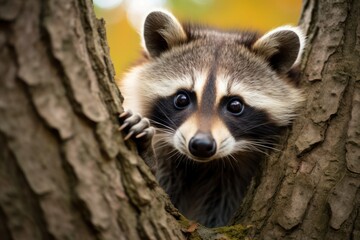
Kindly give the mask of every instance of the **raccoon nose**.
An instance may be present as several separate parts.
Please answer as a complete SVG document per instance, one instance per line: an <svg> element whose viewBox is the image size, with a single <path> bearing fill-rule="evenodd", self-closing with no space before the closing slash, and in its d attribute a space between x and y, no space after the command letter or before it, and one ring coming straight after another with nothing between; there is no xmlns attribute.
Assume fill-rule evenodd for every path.
<svg viewBox="0 0 360 240"><path fill-rule="evenodd" d="M216 143L212 136L210 134L204 133L197 133L195 136L190 139L189 146L190 153L197 157L204 158L206 158L210 157L214 155L216 151Z"/></svg>

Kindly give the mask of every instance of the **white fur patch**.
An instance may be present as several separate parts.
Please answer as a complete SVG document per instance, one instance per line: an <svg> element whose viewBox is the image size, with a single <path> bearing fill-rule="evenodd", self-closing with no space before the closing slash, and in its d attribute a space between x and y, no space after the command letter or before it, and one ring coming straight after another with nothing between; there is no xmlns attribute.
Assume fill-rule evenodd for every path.
<svg viewBox="0 0 360 240"><path fill-rule="evenodd" d="M220 119L216 117L216 119L214 119L213 124L211 128L211 133L216 142L217 146L217 149L215 154L212 159L215 159L222 158L234 153L236 141L225 125Z"/></svg>
<svg viewBox="0 0 360 240"><path fill-rule="evenodd" d="M124 109L129 109L137 113L143 114L139 99L139 94L141 94L140 89L138 85L139 83L138 78L140 77L142 68L140 67L133 68L130 72L127 73L120 83L119 87L120 87L121 92L124 97L124 101L123 105Z"/></svg>
<svg viewBox="0 0 360 240"><path fill-rule="evenodd" d="M154 79L153 81L149 80L143 81L141 86L139 87L142 88L143 93L147 98L149 100L155 99L161 97L166 97L176 93L179 89L191 89L193 83L191 77L192 76L178 76L178 78L170 78L173 76L169 76L169 78L166 78L166 76L163 76L158 79Z"/></svg>
<svg viewBox="0 0 360 240"><path fill-rule="evenodd" d="M216 94L215 104L218 105L220 101L224 96L228 96L229 94L228 89L229 77L220 75L218 75L216 79L216 88L217 96Z"/></svg>
<svg viewBox="0 0 360 240"><path fill-rule="evenodd" d="M207 78L208 73L200 72L196 71L194 74L194 82L195 80L193 91L196 93L198 104L199 107L201 104L202 95L204 90Z"/></svg>

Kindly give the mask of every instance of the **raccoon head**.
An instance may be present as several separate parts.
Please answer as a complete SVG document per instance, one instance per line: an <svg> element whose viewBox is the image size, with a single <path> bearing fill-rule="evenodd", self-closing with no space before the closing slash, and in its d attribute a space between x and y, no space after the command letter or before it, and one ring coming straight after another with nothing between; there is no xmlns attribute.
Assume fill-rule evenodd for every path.
<svg viewBox="0 0 360 240"><path fill-rule="evenodd" d="M132 109L149 118L157 129L156 140L172 147L192 160L204 162L231 157L240 152L264 151L271 147L281 128L289 124L294 117L303 100L303 96L290 74L299 62L304 44L304 38L299 28L287 26L277 28L260 37L256 33L219 30L195 25L183 25L170 13L162 11L154 11L147 16L143 27L142 42L146 53L147 61L136 67L124 78L122 91L125 97L125 107Z"/></svg>

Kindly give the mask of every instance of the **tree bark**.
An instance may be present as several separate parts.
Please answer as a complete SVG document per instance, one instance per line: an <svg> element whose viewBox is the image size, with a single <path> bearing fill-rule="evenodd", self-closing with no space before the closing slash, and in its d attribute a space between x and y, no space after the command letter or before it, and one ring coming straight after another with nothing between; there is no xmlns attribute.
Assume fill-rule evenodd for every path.
<svg viewBox="0 0 360 240"><path fill-rule="evenodd" d="M96 20L90 0L79 0L45 1L39 0L9 0L1 3L0 10L0 164L0 236L1 240L16 239L157 239L182 239L183 235L175 218L179 216L155 181L141 159L131 150L132 146L126 146L118 130L117 113L122 111L121 105L122 99L114 80L114 70L109 57L103 21Z"/></svg>
<svg viewBox="0 0 360 240"><path fill-rule="evenodd" d="M307 32L307 46L302 64L302 87L305 91L307 96L307 102L300 116L294 123L282 151L271 156L265 164L259 184L255 190L255 183L241 211L235 222L255 225L252 234L260 239L360 239L360 52L360 1L355 0L339 1L323 1L308 0L303 2L303 9L300 23Z"/></svg>
<svg viewBox="0 0 360 240"><path fill-rule="evenodd" d="M306 105L284 141L283 150L274 154L265 162L260 176L252 185L241 210L234 222L250 227L235 226L215 229L208 229L189 223L174 208L142 160L138 157L132 144L125 144L118 130L117 113L122 111L122 99L114 80L114 71L109 55L103 22L95 18L91 1L87 0L44 1L6 0L1 2L0 15L0 239L182 239L186 238L217 239L241 238L250 230L250 236L260 239L360 239L360 20L360 0L332 1L305 0L301 21L307 33L308 42L302 66L303 72L302 86L308 96Z"/></svg>

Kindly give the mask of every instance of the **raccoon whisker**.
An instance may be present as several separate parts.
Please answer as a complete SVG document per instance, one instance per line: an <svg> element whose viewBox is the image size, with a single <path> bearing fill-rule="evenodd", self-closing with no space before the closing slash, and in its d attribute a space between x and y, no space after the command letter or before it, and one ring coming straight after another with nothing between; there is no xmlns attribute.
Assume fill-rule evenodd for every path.
<svg viewBox="0 0 360 240"><path fill-rule="evenodd" d="M269 153L267 151L263 150L262 149L258 147L253 145L250 145L243 148L249 151L258 152L267 156L269 156Z"/></svg>
<svg viewBox="0 0 360 240"><path fill-rule="evenodd" d="M169 138L169 136L157 136L157 138L155 138L153 142L154 146L163 145L171 145L170 142L171 144L172 140L173 139Z"/></svg>
<svg viewBox="0 0 360 240"><path fill-rule="evenodd" d="M228 154L227 156L225 156L222 160L222 161L225 165L225 162L229 164L232 169L235 169L232 163L232 160Z"/></svg>
<svg viewBox="0 0 360 240"><path fill-rule="evenodd" d="M226 167L225 161L221 161L222 165L222 172L223 174L224 170Z"/></svg>
<svg viewBox="0 0 360 240"><path fill-rule="evenodd" d="M155 123L152 121L150 122L152 126L156 129L158 129L170 131L174 132L176 130L170 127L165 125L166 124L159 123ZM159 126L156 125L155 127L155 124L158 124Z"/></svg>
<svg viewBox="0 0 360 240"><path fill-rule="evenodd" d="M176 125L173 121L164 111L160 106L159 109L170 122L171 124L172 122L173 126L177 126ZM168 107L165 106L161 103L159 104L166 109Z"/></svg>
<svg viewBox="0 0 360 240"><path fill-rule="evenodd" d="M171 159L175 156L179 154L177 150L175 149L174 149L170 151L169 154L170 155L168 159Z"/></svg>
<svg viewBox="0 0 360 240"><path fill-rule="evenodd" d="M261 142L252 141L248 141L248 142L245 146L241 146L251 151L256 151L268 156L269 154L269 152L265 150L269 150L280 151L279 149L269 146L265 145Z"/></svg>
<svg viewBox="0 0 360 240"><path fill-rule="evenodd" d="M280 149L273 147L265 145L266 144L271 144L271 142L255 141L251 140L250 142L249 140L250 144L264 148L276 151L281 151Z"/></svg>
<svg viewBox="0 0 360 240"><path fill-rule="evenodd" d="M180 165L181 161L181 158L180 153L175 160L176 164L177 163L175 168L178 169Z"/></svg>
<svg viewBox="0 0 360 240"><path fill-rule="evenodd" d="M168 137L172 135L173 133L166 131L161 131L157 133L154 135L159 136L168 136Z"/></svg>
<svg viewBox="0 0 360 240"><path fill-rule="evenodd" d="M161 132L156 134L154 139L164 139L171 140L172 133L165 132Z"/></svg>
<svg viewBox="0 0 360 240"><path fill-rule="evenodd" d="M173 133L176 131L169 129L163 128L155 127L155 130L161 132L169 133Z"/></svg>
<svg viewBox="0 0 360 240"><path fill-rule="evenodd" d="M227 145L221 145L218 151L220 152L227 147L225 146Z"/></svg>
<svg viewBox="0 0 360 240"><path fill-rule="evenodd" d="M259 147L259 146L254 144L250 141L246 141L245 143L239 144L235 146L235 152L246 151L251 151L249 152L254 151L259 152L263 154L268 155L268 153L262 149L260 148Z"/></svg>
<svg viewBox="0 0 360 240"><path fill-rule="evenodd" d="M275 138L267 138L265 139L249 139L249 141L256 142L264 143L268 144L279 145L278 142L277 144Z"/></svg>
<svg viewBox="0 0 360 240"><path fill-rule="evenodd" d="M160 139L156 141L154 141L153 145L156 146L170 146L168 145L172 146L171 145L168 140L167 142L165 139Z"/></svg>
<svg viewBox="0 0 360 240"><path fill-rule="evenodd" d="M230 157L231 157L232 160L236 163L237 163L237 159L231 154L227 155Z"/></svg>
<svg viewBox="0 0 360 240"><path fill-rule="evenodd" d="M159 129L155 128L156 132L156 135L164 134L171 135L175 133L173 132L168 131L170 130Z"/></svg>
<svg viewBox="0 0 360 240"><path fill-rule="evenodd" d="M186 138L184 136L180 131L179 134L180 132L180 136L184 142L186 142Z"/></svg>
<svg viewBox="0 0 360 240"><path fill-rule="evenodd" d="M162 133L166 133L170 135L175 133L175 131L168 129L159 128L155 128L156 132L156 134Z"/></svg>
<svg viewBox="0 0 360 240"><path fill-rule="evenodd" d="M233 170L236 170L236 167L235 167L238 163L238 162L235 157L231 154L227 155L227 157L228 161L231 166Z"/></svg>
<svg viewBox="0 0 360 240"><path fill-rule="evenodd" d="M180 165L181 161L185 160L184 159L184 155L183 155L178 152L177 151L178 154L176 159L174 160L177 161L177 165L176 167L177 169Z"/></svg>
<svg viewBox="0 0 360 240"><path fill-rule="evenodd" d="M155 131L156 135L158 132L166 132L172 134L176 131L176 130L169 127L165 125L161 126L157 126L153 125L153 123L150 124L155 128L156 132Z"/></svg>
<svg viewBox="0 0 360 240"><path fill-rule="evenodd" d="M261 123L257 125L248 127L248 128L243 129L243 132L246 132L253 129L258 127L263 126L270 124L270 122L263 122L265 123Z"/></svg>
<svg viewBox="0 0 360 240"><path fill-rule="evenodd" d="M169 134L157 134L153 139L153 143L164 142L172 142L172 139Z"/></svg>
<svg viewBox="0 0 360 240"><path fill-rule="evenodd" d="M225 142L229 139L227 138L223 140L220 142L220 146L221 144L223 148L224 141Z"/></svg>
<svg viewBox="0 0 360 240"><path fill-rule="evenodd" d="M242 130L243 135L244 134L249 132L249 131L259 127L269 125L273 123L269 121L264 123L263 123L253 126L251 126L247 128Z"/></svg>
<svg viewBox="0 0 360 240"><path fill-rule="evenodd" d="M155 140L153 144L155 145L153 146L168 146L172 144L170 144L171 140L166 138L165 136L164 138L158 139Z"/></svg>
<svg viewBox="0 0 360 240"><path fill-rule="evenodd" d="M154 144L154 149L157 151L164 148L168 147L171 145L164 143L160 144Z"/></svg>
<svg viewBox="0 0 360 240"><path fill-rule="evenodd" d="M180 150L181 148L185 153L186 151L186 147L184 143L182 142L181 141L179 148L180 146Z"/></svg>
<svg viewBox="0 0 360 240"><path fill-rule="evenodd" d="M257 146L262 148L276 151L280 151L280 149L275 146L273 146L271 142L262 142L252 141L248 141L248 144L251 145Z"/></svg>
<svg viewBox="0 0 360 240"><path fill-rule="evenodd" d="M273 146L280 146L280 145L274 137L274 139L272 138L268 138L264 139L245 139L243 140L249 143L254 143L267 144Z"/></svg>
<svg viewBox="0 0 360 240"><path fill-rule="evenodd" d="M219 145L220 145L220 146L218 150L218 155L223 156L229 155L227 154L232 151L232 149L233 143L231 143L231 139L229 138L225 138L227 139L222 140Z"/></svg>
<svg viewBox="0 0 360 240"><path fill-rule="evenodd" d="M166 129L170 130L170 131L174 132L177 131L173 128L162 123L152 119L150 119L150 123L155 124L157 124L165 128ZM161 129L163 128L155 127L157 129Z"/></svg>

